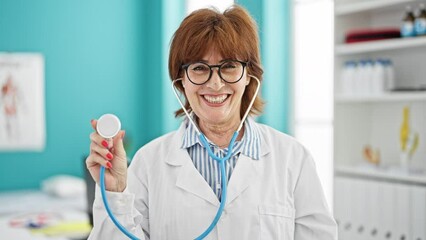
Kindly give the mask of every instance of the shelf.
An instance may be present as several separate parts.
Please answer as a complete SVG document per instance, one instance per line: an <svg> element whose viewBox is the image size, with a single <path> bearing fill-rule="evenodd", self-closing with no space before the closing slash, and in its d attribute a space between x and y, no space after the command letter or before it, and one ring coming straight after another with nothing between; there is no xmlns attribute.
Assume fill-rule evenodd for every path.
<svg viewBox="0 0 426 240"><path fill-rule="evenodd" d="M401 49L417 47L426 47L426 37L415 37L411 38L403 38L384 40L373 41L357 43L345 44L340 44L335 47L335 51L336 55L345 55L372 52Z"/></svg>
<svg viewBox="0 0 426 240"><path fill-rule="evenodd" d="M380 10L388 8L396 8L403 9L406 4L419 2L420 1L412 0L373 0L369 1L363 0L365 1L359 1L346 3L336 4L335 11L335 15L338 16L348 15L350 14L368 11L376 10L380 9Z"/></svg>
<svg viewBox="0 0 426 240"><path fill-rule="evenodd" d="M371 166L335 166L335 174L338 176L345 176L361 178L370 178L385 181L405 183L411 184L415 184L426 185L426 172L423 170L411 171L405 171L399 168L395 167L378 168Z"/></svg>
<svg viewBox="0 0 426 240"><path fill-rule="evenodd" d="M347 96L339 95L335 96L335 99L336 103L356 103L379 102L388 102L421 101L425 101L426 99L426 91L419 91L417 92L396 92L386 93L381 95L369 96Z"/></svg>

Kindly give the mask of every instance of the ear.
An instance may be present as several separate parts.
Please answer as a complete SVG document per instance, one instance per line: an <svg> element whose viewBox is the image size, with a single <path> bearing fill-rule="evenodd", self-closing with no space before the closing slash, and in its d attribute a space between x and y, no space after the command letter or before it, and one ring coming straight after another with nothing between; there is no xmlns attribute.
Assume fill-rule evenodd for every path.
<svg viewBox="0 0 426 240"><path fill-rule="evenodd" d="M245 83L246 86L249 85L250 81L251 81L251 77L247 76L246 81L246 85Z"/></svg>

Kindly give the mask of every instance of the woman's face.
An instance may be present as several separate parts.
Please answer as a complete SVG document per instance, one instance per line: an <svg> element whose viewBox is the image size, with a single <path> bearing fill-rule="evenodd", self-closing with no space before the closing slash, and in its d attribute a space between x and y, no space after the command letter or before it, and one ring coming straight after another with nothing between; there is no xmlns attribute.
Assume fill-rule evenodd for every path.
<svg viewBox="0 0 426 240"><path fill-rule="evenodd" d="M184 88L187 99L193 111L199 119L199 124L206 123L210 125L237 124L241 121L240 110L242 97L250 78L247 77L246 68L240 81L231 84L223 81L218 74L218 68L213 68L211 79L202 85L195 85L189 81L186 74L184 74L183 83ZM217 65L222 63L225 59L215 50L210 50L199 60L211 65Z"/></svg>

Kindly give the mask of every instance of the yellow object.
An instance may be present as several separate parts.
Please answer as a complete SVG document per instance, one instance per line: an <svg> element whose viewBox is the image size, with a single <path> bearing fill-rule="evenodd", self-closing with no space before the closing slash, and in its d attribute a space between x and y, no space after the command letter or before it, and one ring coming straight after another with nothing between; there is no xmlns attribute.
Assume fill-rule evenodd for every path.
<svg viewBox="0 0 426 240"><path fill-rule="evenodd" d="M401 126L400 133L400 137L401 149L402 151L406 151L406 149L408 138L410 132L409 121L409 109L408 107L404 107L403 112L403 122Z"/></svg>
<svg viewBox="0 0 426 240"><path fill-rule="evenodd" d="M47 236L88 236L91 230L90 222L86 221L80 221L78 222L69 222L61 223L54 225L38 229L32 229L31 232L35 234L43 234Z"/></svg>
<svg viewBox="0 0 426 240"><path fill-rule="evenodd" d="M410 156L413 155L417 148L418 147L419 139L418 133L416 133L414 137L413 144L413 145L410 150L409 154Z"/></svg>

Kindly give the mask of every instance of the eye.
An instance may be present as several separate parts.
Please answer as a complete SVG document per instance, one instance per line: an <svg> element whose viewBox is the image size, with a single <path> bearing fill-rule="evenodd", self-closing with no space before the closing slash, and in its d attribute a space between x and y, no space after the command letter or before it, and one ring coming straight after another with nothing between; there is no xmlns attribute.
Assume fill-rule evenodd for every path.
<svg viewBox="0 0 426 240"><path fill-rule="evenodd" d="M207 67L205 64L197 63L195 64L190 65L190 70L196 72L202 72L209 71L208 65Z"/></svg>
<svg viewBox="0 0 426 240"><path fill-rule="evenodd" d="M222 68L227 69L232 69L237 68L237 63L235 62L226 62L226 64L225 62L223 66L222 64Z"/></svg>

